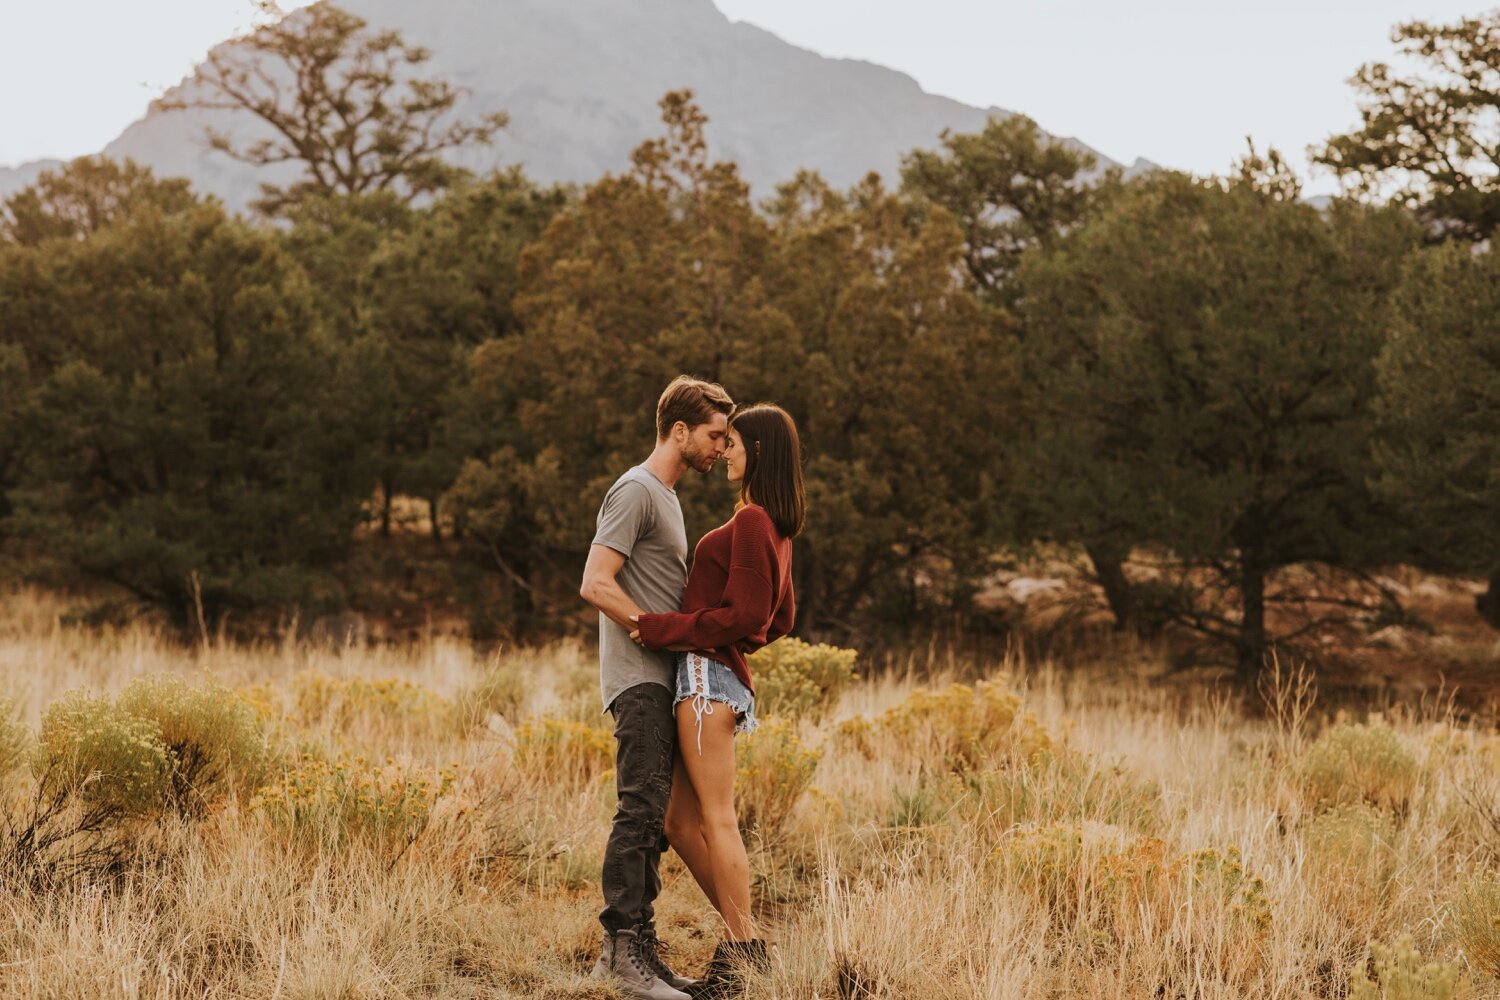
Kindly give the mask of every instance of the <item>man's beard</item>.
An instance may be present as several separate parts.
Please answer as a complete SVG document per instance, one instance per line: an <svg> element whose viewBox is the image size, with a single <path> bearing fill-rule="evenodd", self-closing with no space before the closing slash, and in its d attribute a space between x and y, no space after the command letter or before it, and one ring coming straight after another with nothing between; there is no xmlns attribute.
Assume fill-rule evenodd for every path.
<svg viewBox="0 0 1500 1000"><path fill-rule="evenodd" d="M687 464L701 474L708 474L716 462L716 458L692 446L682 450L682 458Z"/></svg>

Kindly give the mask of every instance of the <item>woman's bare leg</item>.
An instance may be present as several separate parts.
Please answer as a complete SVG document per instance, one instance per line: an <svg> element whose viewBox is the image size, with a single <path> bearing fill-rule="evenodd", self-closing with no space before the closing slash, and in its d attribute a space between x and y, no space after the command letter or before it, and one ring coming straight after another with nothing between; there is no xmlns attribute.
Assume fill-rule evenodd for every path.
<svg viewBox="0 0 1500 1000"><path fill-rule="evenodd" d="M726 923L727 938L732 941L750 941L754 936L750 907L748 860L738 825L733 796L735 776L734 743L735 714L726 704L715 703L713 712L701 715L701 753L699 749L699 719L688 700L677 705L678 742L681 760L698 804L716 898L713 903Z"/></svg>
<svg viewBox="0 0 1500 1000"><path fill-rule="evenodd" d="M679 752L675 760L672 789L666 814L665 829L669 843L681 858L716 911L720 908L714 885L709 850L704 834L701 809Z"/></svg>

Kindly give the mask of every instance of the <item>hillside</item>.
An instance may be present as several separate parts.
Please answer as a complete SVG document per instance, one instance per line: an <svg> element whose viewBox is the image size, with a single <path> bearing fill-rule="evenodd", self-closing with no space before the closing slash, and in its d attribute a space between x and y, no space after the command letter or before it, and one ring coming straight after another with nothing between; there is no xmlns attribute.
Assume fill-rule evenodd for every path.
<svg viewBox="0 0 1500 1000"><path fill-rule="evenodd" d="M711 120L710 139L715 156L736 160L760 197L804 167L816 169L839 186L851 184L873 170L892 177L905 151L934 145L941 130L976 131L990 114L1009 115L1004 108L981 109L923 92L912 77L868 62L825 58L748 24L732 22L708 0L500 0L436 0L418 5L388 0L346 0L343 6L380 28L393 28L433 52L425 75L454 81L471 91L460 113L508 111L512 125L491 148L468 153L464 163L480 170L521 162L540 181L586 182L627 165L630 149L657 131L657 101L667 90L692 87ZM165 175L190 177L196 186L240 209L255 195L257 179L272 177L206 150L202 137L207 123L240 139L256 134L257 121L225 111L151 111L102 150L107 156L135 158ZM36 164L0 170L0 195L33 181ZM192 94L192 78L167 93L173 99Z"/></svg>

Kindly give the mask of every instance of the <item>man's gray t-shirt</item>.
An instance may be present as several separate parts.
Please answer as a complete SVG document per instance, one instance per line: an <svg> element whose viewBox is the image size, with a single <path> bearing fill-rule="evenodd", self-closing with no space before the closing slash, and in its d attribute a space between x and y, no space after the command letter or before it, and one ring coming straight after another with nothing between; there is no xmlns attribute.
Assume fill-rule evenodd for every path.
<svg viewBox="0 0 1500 1000"><path fill-rule="evenodd" d="M627 558L615 578L625 592L646 612L679 611L686 580L687 538L677 495L642 465L625 472L608 491L600 510L593 544L606 546ZM646 650L632 641L628 631L600 613L600 641L601 693L606 711L619 693L640 683L657 683L675 692L675 671L672 653Z"/></svg>

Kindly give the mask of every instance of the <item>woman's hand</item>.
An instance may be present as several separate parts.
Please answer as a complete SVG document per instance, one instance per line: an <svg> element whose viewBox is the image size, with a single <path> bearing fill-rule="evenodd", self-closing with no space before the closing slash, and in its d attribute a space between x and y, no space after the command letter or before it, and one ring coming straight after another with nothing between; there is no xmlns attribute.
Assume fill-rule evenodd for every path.
<svg viewBox="0 0 1500 1000"><path fill-rule="evenodd" d="M637 628L630 632L630 636L631 640L645 648L645 644L641 637L640 631L638 625L640 615L632 615L628 617L630 621L637 623ZM679 652L690 652L697 648L689 645L674 645L672 646L664 647L666 651Z"/></svg>

